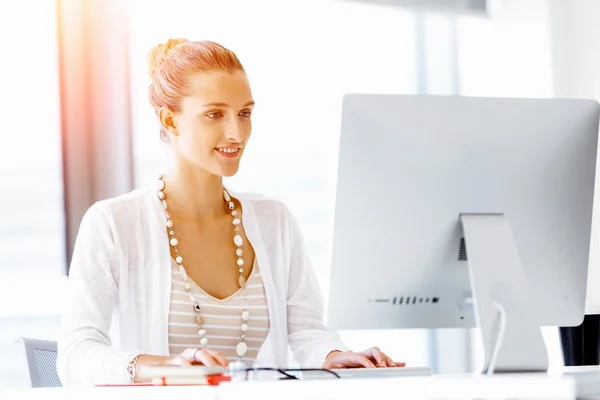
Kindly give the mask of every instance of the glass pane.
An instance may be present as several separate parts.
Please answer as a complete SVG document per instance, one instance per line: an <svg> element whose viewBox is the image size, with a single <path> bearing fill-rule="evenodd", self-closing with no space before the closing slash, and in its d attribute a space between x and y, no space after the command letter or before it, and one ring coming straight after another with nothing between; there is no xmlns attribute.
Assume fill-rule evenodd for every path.
<svg viewBox="0 0 600 400"><path fill-rule="evenodd" d="M0 98L0 108L6 112L3 121L3 144L0 148L1 193L0 200L0 277L0 381L0 386L27 386L27 375L24 355L14 337L27 336L46 339L55 339L62 288L66 280L63 189L62 180L57 43L55 1L24 0L3 5L3 10L0 14L0 36L6 38L0 57L0 86L3 94Z"/></svg>

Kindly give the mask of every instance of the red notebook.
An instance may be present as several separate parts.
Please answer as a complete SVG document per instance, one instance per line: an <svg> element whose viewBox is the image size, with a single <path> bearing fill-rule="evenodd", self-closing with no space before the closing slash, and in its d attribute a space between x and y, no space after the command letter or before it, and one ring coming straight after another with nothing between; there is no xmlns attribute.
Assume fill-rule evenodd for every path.
<svg viewBox="0 0 600 400"><path fill-rule="evenodd" d="M156 386L169 386L196 385L218 385L222 382L227 382L231 380L231 377L223 375L212 375L204 377L182 377L178 376L174 377L168 377L154 378L152 383Z"/></svg>

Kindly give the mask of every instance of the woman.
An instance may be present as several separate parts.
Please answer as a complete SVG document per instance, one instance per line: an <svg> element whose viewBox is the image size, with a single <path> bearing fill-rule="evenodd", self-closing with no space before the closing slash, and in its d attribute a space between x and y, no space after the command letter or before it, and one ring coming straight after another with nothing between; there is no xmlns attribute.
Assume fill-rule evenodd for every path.
<svg viewBox="0 0 600 400"><path fill-rule="evenodd" d="M192 363L226 366L232 359L269 367L288 367L288 347L301 367L393 367L395 363L376 348L359 353L352 352L322 325L322 301L297 223L283 203L260 196L234 193L223 187L222 178L235 175L251 134L251 118L254 102L244 69L234 53L218 44L177 39L158 46L149 53L150 75L149 99L161 124L161 136L172 148L173 163L165 174L159 177L155 186L96 203L84 215L77 238L70 271L70 300L63 316L58 359L59 374L64 385L81 384L141 382L138 372L144 365Z"/></svg>

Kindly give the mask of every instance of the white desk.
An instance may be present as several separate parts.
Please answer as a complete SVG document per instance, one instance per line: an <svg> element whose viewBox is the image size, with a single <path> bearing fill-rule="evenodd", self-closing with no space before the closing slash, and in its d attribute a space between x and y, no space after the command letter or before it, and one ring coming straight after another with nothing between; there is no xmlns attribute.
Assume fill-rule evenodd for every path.
<svg viewBox="0 0 600 400"><path fill-rule="evenodd" d="M600 366L584 366L582 367L566 367L564 370L552 375L557 376L565 376L574 379L576 387L576 392L579 398L591 398L600 399Z"/></svg>
<svg viewBox="0 0 600 400"><path fill-rule="evenodd" d="M474 375L436 375L429 377L413 377L366 379L336 380L253 382L230 383L221 385L219 392L219 400L259 399L264 400L314 400L345 400L350 399L375 400L409 399L421 400L440 399L501 399L505 398L518 399L575 399L575 383L572 378L560 376L537 375L533 376L517 375L488 376Z"/></svg>
<svg viewBox="0 0 600 400"><path fill-rule="evenodd" d="M101 400L123 398L141 398L145 400L164 400L183 399L206 400L238 400L242 399L279 400L338 400L359 399L363 400L422 399L500 399L504 398L519 399L575 399L576 387L575 379L569 376L527 375L516 375L485 376L471 375L436 375L429 377L415 377L339 380L287 381L259 381L226 383L218 387L132 387L58 389L30 389L0 392L0 399L21 400L48 400L52 399L77 400ZM597 376L585 376L600 387L600 380L593 380L600 376L600 371Z"/></svg>
<svg viewBox="0 0 600 400"><path fill-rule="evenodd" d="M0 400L108 400L131 399L156 400L219 400L219 388L206 386L187 387L183 386L177 387L145 387L109 387L87 388L50 388L28 389L5 391L0 390Z"/></svg>

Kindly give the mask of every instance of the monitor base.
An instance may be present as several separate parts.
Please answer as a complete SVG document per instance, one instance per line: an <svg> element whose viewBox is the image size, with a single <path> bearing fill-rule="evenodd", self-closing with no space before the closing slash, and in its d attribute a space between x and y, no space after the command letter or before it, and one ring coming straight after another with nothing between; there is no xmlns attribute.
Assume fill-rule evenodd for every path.
<svg viewBox="0 0 600 400"><path fill-rule="evenodd" d="M548 368L548 356L540 325L537 320L535 306L519 256L515 241L508 219L502 214L461 214L460 218L464 233L475 318L476 324L480 331L484 350L484 358L483 373L547 372Z"/></svg>

